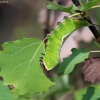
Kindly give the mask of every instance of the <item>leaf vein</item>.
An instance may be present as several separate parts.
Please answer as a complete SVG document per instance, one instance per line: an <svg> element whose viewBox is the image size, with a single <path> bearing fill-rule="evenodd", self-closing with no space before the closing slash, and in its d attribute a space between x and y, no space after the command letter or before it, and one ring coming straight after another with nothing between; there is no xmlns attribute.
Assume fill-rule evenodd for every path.
<svg viewBox="0 0 100 100"><path fill-rule="evenodd" d="M39 49L42 44L42 42L37 49L35 53L30 60L30 62L27 69L26 70L26 71L20 82L19 88L20 87L22 82L26 75L30 67L31 63ZM22 87L21 90L22 92Z"/></svg>

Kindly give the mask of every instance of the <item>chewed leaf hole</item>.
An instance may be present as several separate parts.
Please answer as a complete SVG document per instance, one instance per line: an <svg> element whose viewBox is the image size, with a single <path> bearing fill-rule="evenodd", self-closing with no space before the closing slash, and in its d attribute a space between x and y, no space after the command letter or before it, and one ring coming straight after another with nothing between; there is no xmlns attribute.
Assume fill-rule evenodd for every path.
<svg viewBox="0 0 100 100"><path fill-rule="evenodd" d="M8 85L9 89L11 90L15 87L13 85Z"/></svg>

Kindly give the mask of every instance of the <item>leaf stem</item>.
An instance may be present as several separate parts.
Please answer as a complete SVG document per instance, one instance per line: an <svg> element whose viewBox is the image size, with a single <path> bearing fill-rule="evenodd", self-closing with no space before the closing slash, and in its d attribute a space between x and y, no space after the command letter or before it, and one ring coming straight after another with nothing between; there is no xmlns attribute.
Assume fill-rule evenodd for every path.
<svg viewBox="0 0 100 100"><path fill-rule="evenodd" d="M88 1L89 0L86 0L86 4Z"/></svg>
<svg viewBox="0 0 100 100"><path fill-rule="evenodd" d="M100 5L95 6L91 7L92 9L100 7Z"/></svg>
<svg viewBox="0 0 100 100"><path fill-rule="evenodd" d="M74 17L78 15L80 15L80 13L76 13L68 17L70 18Z"/></svg>
<svg viewBox="0 0 100 100"><path fill-rule="evenodd" d="M45 42L47 38L46 36L42 41L43 42Z"/></svg>
<svg viewBox="0 0 100 100"><path fill-rule="evenodd" d="M90 53L100 52L100 50L95 51L97 50L93 51L90 51Z"/></svg>

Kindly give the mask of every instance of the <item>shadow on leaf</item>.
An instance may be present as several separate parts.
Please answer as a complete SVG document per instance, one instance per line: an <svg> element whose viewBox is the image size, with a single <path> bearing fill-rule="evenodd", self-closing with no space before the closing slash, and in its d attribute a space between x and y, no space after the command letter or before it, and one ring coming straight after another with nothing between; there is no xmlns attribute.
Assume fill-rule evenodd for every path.
<svg viewBox="0 0 100 100"><path fill-rule="evenodd" d="M87 89L86 93L84 94L82 100L90 100L93 95L94 95L95 89L95 88L91 86L90 85ZM100 100L100 98L96 99L99 100Z"/></svg>

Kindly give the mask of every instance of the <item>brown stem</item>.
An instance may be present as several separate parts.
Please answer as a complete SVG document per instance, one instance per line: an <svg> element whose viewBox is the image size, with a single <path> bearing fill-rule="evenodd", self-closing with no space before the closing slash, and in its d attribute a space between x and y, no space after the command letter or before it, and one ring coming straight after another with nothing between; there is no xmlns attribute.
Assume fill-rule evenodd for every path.
<svg viewBox="0 0 100 100"><path fill-rule="evenodd" d="M99 43L100 43L100 34L96 28L92 25L90 26L89 27L89 28ZM72 0L73 3L77 6L81 6L79 1L77 0ZM89 16L85 19L85 20L89 22L91 24L93 24Z"/></svg>
<svg viewBox="0 0 100 100"><path fill-rule="evenodd" d="M48 33L49 35L50 31L50 24L49 26L50 18L51 10L47 9L47 13L46 11L47 15L45 26L44 33L44 39L47 35ZM53 2L53 0L47 0L47 5L48 3L49 2ZM46 42L46 41L45 40L45 42Z"/></svg>
<svg viewBox="0 0 100 100"><path fill-rule="evenodd" d="M76 6L80 6L80 2L77 0L72 0L72 1Z"/></svg>

